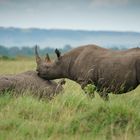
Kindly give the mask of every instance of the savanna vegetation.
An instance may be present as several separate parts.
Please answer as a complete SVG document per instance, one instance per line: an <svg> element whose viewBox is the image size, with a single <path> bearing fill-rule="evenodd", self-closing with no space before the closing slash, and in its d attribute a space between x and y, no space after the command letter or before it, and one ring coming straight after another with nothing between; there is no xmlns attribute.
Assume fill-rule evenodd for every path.
<svg viewBox="0 0 140 140"><path fill-rule="evenodd" d="M64 140L125 140L140 140L140 89L139 87L135 90L127 94L121 95L110 95L110 100L106 102L99 97L97 93L95 98L91 99L86 96L80 88L79 85L67 79L63 94L58 95L54 99L50 101L46 100L40 100L30 95L20 96L16 97L11 95L11 92L3 93L5 94L0 95L0 140ZM35 70L36 65L34 59L19 58L12 60L0 60L0 74L14 74L25 71L33 69Z"/></svg>

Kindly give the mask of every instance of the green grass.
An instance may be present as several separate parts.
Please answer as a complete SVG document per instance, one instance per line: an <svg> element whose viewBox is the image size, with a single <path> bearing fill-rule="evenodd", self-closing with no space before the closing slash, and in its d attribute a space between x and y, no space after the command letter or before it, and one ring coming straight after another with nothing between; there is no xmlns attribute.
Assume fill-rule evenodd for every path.
<svg viewBox="0 0 140 140"><path fill-rule="evenodd" d="M55 99L50 101L44 100L39 100L31 96L21 96L17 97L11 96L8 92L0 96L0 140L51 140L110 140L139 140L140 138L140 87L130 93L122 95L110 95L110 101L105 102L99 97L97 93L95 99L90 99L84 94L79 85L74 82L68 80L64 88L64 94L58 95ZM28 60L19 60L15 61L0 61L0 74L17 73L31 69L35 69L35 62Z"/></svg>

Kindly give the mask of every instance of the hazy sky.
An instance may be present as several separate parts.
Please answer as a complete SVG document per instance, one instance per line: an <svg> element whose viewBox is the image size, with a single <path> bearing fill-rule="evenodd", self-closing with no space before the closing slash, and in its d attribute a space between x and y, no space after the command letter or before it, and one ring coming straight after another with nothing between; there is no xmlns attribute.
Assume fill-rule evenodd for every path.
<svg viewBox="0 0 140 140"><path fill-rule="evenodd" d="M0 0L0 26L10 27L8 26L10 26L26 28L30 27L47 28L79 29L98 30L104 30L135 31L139 31L140 33L140 0Z"/></svg>

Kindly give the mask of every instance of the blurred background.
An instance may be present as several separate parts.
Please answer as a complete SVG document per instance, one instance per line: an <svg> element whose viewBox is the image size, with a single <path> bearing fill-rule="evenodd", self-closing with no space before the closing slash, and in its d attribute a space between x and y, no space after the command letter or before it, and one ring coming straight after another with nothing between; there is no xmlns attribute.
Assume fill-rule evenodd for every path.
<svg viewBox="0 0 140 140"><path fill-rule="evenodd" d="M58 0L5 0L0 0L0 56L3 58L19 56L34 56L34 45L39 45L40 52L43 56L47 52L51 54L54 53L54 49L58 47L61 51L65 52L69 50L74 47L87 44L95 44L99 45L103 47L114 49L114 50L131 48L140 46L140 20L139 16L140 12L140 0Z"/></svg>

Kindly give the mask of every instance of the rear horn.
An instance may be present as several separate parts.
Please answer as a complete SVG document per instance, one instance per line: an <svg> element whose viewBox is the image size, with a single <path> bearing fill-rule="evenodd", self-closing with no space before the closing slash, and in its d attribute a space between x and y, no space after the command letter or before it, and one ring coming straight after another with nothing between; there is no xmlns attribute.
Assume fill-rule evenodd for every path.
<svg viewBox="0 0 140 140"><path fill-rule="evenodd" d="M47 52L45 60L47 63L51 62L51 60L48 53Z"/></svg>

